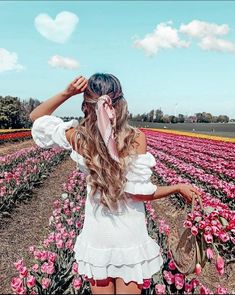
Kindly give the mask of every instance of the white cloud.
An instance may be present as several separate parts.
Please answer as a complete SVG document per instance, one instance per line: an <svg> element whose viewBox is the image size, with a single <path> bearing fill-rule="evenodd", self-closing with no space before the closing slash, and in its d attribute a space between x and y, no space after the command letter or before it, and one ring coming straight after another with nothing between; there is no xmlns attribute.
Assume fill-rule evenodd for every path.
<svg viewBox="0 0 235 295"><path fill-rule="evenodd" d="M14 70L19 71L25 69L23 68L25 67L18 63L18 55L14 52L10 52L7 50L3 48L0 48L0 72L2 72Z"/></svg>
<svg viewBox="0 0 235 295"><path fill-rule="evenodd" d="M224 39L218 38L219 36L223 36L229 33L230 29L228 25L226 24L219 25L215 23L211 23L203 21L198 20L194 20L186 24L181 24L179 29L172 28L172 21L165 22L158 24L154 31L146 35L143 39L139 39L137 35L132 38L135 39L133 46L136 48L140 48L144 50L147 56L154 56L161 49L174 48L178 47L185 48L189 48L191 40L181 40L178 33L181 33L194 39L199 40L198 45L201 49L210 51L210 50L222 52L226 52L235 53L235 43Z"/></svg>
<svg viewBox="0 0 235 295"><path fill-rule="evenodd" d="M194 38L200 39L200 41L198 45L201 49L210 51L211 50L222 52L228 52L232 53L235 52L235 43L234 43L230 41L218 38L218 36L225 35L229 33L230 29L228 25L226 24L218 25L214 23L210 23L202 21L197 20L193 20L193 21L187 24L183 24L181 25L179 30L180 32L185 34Z"/></svg>
<svg viewBox="0 0 235 295"><path fill-rule="evenodd" d="M67 11L63 11L58 14L54 20L48 15L46 14L39 14L35 19L35 26L39 33L44 37L52 41L59 43L65 43L69 38L75 29L79 19L78 18L75 14Z"/></svg>
<svg viewBox="0 0 235 295"><path fill-rule="evenodd" d="M190 42L182 40L179 38L177 30L171 27L169 24L172 24L172 20L167 22L158 24L157 26L152 33L147 34L143 39L136 39L134 42L133 46L136 48L140 48L144 50L147 56L152 56L156 54L161 49L174 48L178 47L187 48L190 44Z"/></svg>
<svg viewBox="0 0 235 295"><path fill-rule="evenodd" d="M222 39L216 38L209 36L208 37L202 38L199 44L198 45L204 50L213 50L223 52L231 52L231 53L235 52L235 44L229 41Z"/></svg>
<svg viewBox="0 0 235 295"><path fill-rule="evenodd" d="M186 24L182 24L180 27L179 32L186 34L192 37L199 38L201 38L211 36L224 35L228 34L229 30L229 26L226 24L218 25L214 23L210 23L202 21L196 20L194 20L189 23L185 25Z"/></svg>
<svg viewBox="0 0 235 295"><path fill-rule="evenodd" d="M55 55L51 57L48 62L49 64L50 65L55 68L61 68L73 70L78 69L80 67L79 62L74 59L72 59L67 57L63 57L58 55Z"/></svg>

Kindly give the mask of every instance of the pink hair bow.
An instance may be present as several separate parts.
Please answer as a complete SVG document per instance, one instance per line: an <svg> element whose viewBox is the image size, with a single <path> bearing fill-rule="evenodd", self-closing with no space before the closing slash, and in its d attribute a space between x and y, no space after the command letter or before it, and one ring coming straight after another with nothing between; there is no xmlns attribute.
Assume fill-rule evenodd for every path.
<svg viewBox="0 0 235 295"><path fill-rule="evenodd" d="M96 107L96 111L98 127L101 135L109 152L109 153L114 160L120 163L115 140L113 127L117 126L116 125L116 115L115 110L112 105L112 102L111 98L107 95L103 95L98 98L98 99Z"/></svg>

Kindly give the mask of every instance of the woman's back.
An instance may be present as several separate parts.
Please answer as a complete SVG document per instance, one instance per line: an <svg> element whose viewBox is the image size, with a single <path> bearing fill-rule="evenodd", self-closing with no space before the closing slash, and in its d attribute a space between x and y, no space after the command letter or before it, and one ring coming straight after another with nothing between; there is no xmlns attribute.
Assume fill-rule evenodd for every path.
<svg viewBox="0 0 235 295"><path fill-rule="evenodd" d="M87 189L84 224L74 246L75 258L78 264L79 275L83 275L92 280L104 280L108 278L114 278L118 279L117 292L122 289L120 279L128 284L132 282L143 284L145 279L150 279L152 275L159 270L163 262L158 244L148 235L146 224L146 215L144 203L140 195L150 196L156 191L157 186L151 182L152 168L156 163L154 156L145 150L147 149L145 134L136 128L129 125L127 103L121 88L120 82L114 75L98 73L90 77L88 81L82 77L78 77L66 88L65 93L59 94L38 107L31 116L35 118L32 128L32 135L36 144L43 148L60 147L71 151L70 156L77 164L78 168L87 175ZM76 119L65 122L56 116L44 115L52 112L58 104L57 99L64 102L64 97L69 97L78 93L84 89L84 99L82 103L82 110L85 116L79 123ZM118 208L112 209L114 203L118 204ZM95 286L92 290L99 293Z"/></svg>

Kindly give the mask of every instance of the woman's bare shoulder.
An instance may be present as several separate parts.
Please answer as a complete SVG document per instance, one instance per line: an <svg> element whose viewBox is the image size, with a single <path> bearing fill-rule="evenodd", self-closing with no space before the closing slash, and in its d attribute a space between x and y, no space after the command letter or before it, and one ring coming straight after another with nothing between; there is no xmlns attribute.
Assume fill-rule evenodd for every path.
<svg viewBox="0 0 235 295"><path fill-rule="evenodd" d="M138 137L136 139L136 144L135 148L138 154L145 154L147 150L147 143L146 136L144 132L138 129L139 133Z"/></svg>
<svg viewBox="0 0 235 295"><path fill-rule="evenodd" d="M135 141L132 147L138 155L139 154L145 154L147 150L147 146L146 137L144 132L137 128L136 127L137 133L137 137L136 135Z"/></svg>

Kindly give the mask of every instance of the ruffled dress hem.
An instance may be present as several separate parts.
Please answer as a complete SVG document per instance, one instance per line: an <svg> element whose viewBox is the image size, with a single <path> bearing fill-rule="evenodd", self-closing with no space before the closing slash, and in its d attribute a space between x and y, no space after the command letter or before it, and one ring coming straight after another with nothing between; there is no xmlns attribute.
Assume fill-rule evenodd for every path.
<svg viewBox="0 0 235 295"><path fill-rule="evenodd" d="M89 244L79 239L82 235L80 234L75 244L74 250L75 252L75 258L78 264L78 270L79 274L84 275L89 279L100 280L110 277L116 278L117 277L121 277L126 284L131 281L135 281L139 284L143 284L143 280L151 278L153 274L159 271L163 263L163 259L160 253L160 247L151 237L143 243L130 247L108 248L97 248L89 246Z"/></svg>
<svg viewBox="0 0 235 295"><path fill-rule="evenodd" d="M110 264L102 267L96 266L82 260L77 260L78 266L78 273L81 275L85 275L88 279L93 280L101 280L106 279L109 277L115 278L119 277L123 279L125 283L130 283L128 282L133 281L139 284L143 284L145 279L151 279L152 276L159 271L163 263L163 259L161 255L159 255L149 260L146 260L136 264L132 264L126 265L125 264L118 266Z"/></svg>

